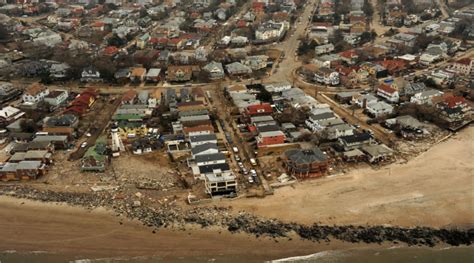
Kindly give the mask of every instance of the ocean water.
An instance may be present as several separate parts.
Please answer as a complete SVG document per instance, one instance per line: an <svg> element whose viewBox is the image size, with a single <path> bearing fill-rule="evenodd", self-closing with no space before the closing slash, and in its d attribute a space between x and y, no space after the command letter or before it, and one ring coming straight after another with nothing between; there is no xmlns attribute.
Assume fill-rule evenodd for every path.
<svg viewBox="0 0 474 263"><path fill-rule="evenodd" d="M468 247L454 247L431 249L432 248L406 247L379 249L359 249L339 251L326 251L304 256L287 258L269 261L272 263L354 263L474 263L474 246Z"/></svg>
<svg viewBox="0 0 474 263"><path fill-rule="evenodd" d="M240 262L251 263L255 262L268 263L377 263L474 263L474 246L468 247L455 247L431 249L431 248L408 247L376 249L358 249L327 251L320 252L308 255L278 259L274 259L271 255L255 258L247 254L246 255L203 257L181 257L177 256L165 257L144 257L122 258L98 258L94 259L85 257L60 255L36 252L30 253L17 253L13 251L5 252L0 252L0 263L29 263L33 262L38 263L99 263L120 262L129 263L133 262L142 263L162 262L179 263L206 262L215 262L236 263Z"/></svg>

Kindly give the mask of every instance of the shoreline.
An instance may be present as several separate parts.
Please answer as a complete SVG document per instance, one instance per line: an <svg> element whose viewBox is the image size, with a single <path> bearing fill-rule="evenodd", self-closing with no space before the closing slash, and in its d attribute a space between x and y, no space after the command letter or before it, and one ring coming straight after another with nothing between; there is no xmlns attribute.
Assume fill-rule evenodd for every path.
<svg viewBox="0 0 474 263"><path fill-rule="evenodd" d="M276 242L281 238L293 239L298 238L305 240L320 242L340 241L355 244L361 243L374 244L380 244L384 243L413 245L434 247L439 244L455 246L464 245L471 245L474 241L474 232L472 228L466 229L451 228L447 229L440 229L418 226L411 228L377 225L356 226L352 225L320 225L315 223L311 225L284 222L277 219L262 218L246 212L241 212L237 214L230 213L229 209L216 207L212 208L196 207L192 209L182 210L177 207L162 207L157 209L143 206L133 206L133 201L115 200L110 195L101 197L88 193L61 193L49 191L41 191L25 187L3 186L0 190L1 199L16 198L45 202L62 203L59 207L66 206L66 213L73 206L78 209L82 208L89 208L91 213L97 208L108 216L114 214L122 219L126 218L132 221L139 222L151 229L153 233L164 228L186 230L190 226L200 227L207 230L216 227L230 234L242 234L258 238L263 237L270 237ZM17 204L9 206L16 209ZM21 201L22 206L27 201ZM37 204L36 209L42 206ZM118 223L123 225L123 220ZM50 204L45 206L51 208ZM23 208L18 211L25 211Z"/></svg>
<svg viewBox="0 0 474 263"><path fill-rule="evenodd" d="M252 199L241 199L234 202L227 201L211 206L182 206L169 202L158 206L134 205L135 197L124 196L119 192L58 192L27 184L0 184L0 211L6 216L0 217L0 227L6 230L0 240L0 251L15 250L20 252L43 251L105 257L120 255L129 256L210 256L248 257L259 261L311 254L323 251L353 248L389 248L395 246L407 247L414 246L442 248L460 245L471 245L474 241L472 210L464 212L473 196L467 181L471 180L472 163L465 161L472 157L471 127L443 142L405 164L392 165L388 169L407 173L385 174L386 169L367 171L359 170L337 178L324 178L299 184L294 188L283 188L274 196L267 197L265 202L256 202ZM446 162L458 165L455 171L446 166ZM446 189L443 174L453 175L446 178L450 188ZM336 221L327 220L324 213L336 217ZM430 212L433 205L439 208L434 215ZM443 213L453 213L450 217L442 217ZM406 184L415 184L415 188L407 188ZM341 218L350 206L350 213ZM361 198L353 193L363 192ZM438 206L440 200L448 203ZM438 158L448 155L446 160Z"/></svg>
<svg viewBox="0 0 474 263"><path fill-rule="evenodd" d="M221 227L210 227L202 228L188 224L183 229L169 228L163 228L156 230L142 224L136 220L132 220L116 217L113 212L102 208L90 210L61 203L55 203L36 201L5 196L0 196L0 208L6 216L0 218L0 227L4 230L0 240L0 255L10 253L24 255L44 254L67 258L81 259L88 258L112 258L155 257L172 258L213 257L247 258L251 261L257 262L315 253L323 251L344 250L351 248L369 249L390 248L391 244L356 244L338 241L324 242L314 242L307 240L302 240L294 236L287 238L256 237L245 233L231 233Z"/></svg>

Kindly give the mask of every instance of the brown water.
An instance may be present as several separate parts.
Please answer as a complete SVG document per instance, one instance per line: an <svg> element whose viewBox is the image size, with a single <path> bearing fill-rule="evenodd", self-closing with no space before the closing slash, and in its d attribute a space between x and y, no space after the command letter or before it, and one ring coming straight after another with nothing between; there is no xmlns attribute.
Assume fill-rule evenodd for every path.
<svg viewBox="0 0 474 263"><path fill-rule="evenodd" d="M305 256L277 260L270 255L264 258L250 258L246 255L204 257L150 257L116 258L88 259L85 257L38 253L33 253L23 254L8 252L0 253L0 263L29 263L33 262L38 263L59 263L65 262L84 263L95 262L99 263L106 262L123 262L127 263L134 262L142 263L161 262L179 263L204 262L220 262L231 263L244 262L248 263L259 262L273 262L277 263L281 262L322 263L474 263L474 246L469 247L458 247L437 249L423 248L399 248L377 249L359 249L339 251L327 251Z"/></svg>

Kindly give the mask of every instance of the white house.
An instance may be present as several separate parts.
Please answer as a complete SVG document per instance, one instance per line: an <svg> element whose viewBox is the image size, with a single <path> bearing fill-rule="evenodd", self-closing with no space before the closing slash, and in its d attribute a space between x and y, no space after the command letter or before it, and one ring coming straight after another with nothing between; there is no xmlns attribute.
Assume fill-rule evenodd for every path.
<svg viewBox="0 0 474 263"><path fill-rule="evenodd" d="M372 116L374 117L378 117L390 114L393 112L394 108L389 104L385 102L381 101L378 102L367 104L366 109L367 113Z"/></svg>
<svg viewBox="0 0 474 263"><path fill-rule="evenodd" d="M432 100L435 96L436 97L443 95L444 93L438 90L433 89L429 89L415 94L411 97L410 102L421 105L422 104L432 105Z"/></svg>
<svg viewBox="0 0 474 263"><path fill-rule="evenodd" d="M269 21L259 26L255 32L255 36L257 40L266 41L264 40L274 39L278 38L282 36L285 30L285 26L284 23L276 23L272 21Z"/></svg>
<svg viewBox="0 0 474 263"><path fill-rule="evenodd" d="M49 94L49 89L41 84L35 83L30 86L25 92L22 96L23 103L24 102L37 103L44 100L43 99Z"/></svg>
<svg viewBox="0 0 474 263"><path fill-rule="evenodd" d="M354 134L354 128L350 125L346 123L343 123L339 124L327 127L327 129L328 139L333 140L333 139L337 139L340 137L352 135Z"/></svg>
<svg viewBox="0 0 474 263"><path fill-rule="evenodd" d="M355 95L352 100L352 102L362 108L363 108L368 104L377 102L378 100L376 97L371 94L363 94L365 95L358 94L360 95Z"/></svg>
<svg viewBox="0 0 474 263"><path fill-rule="evenodd" d="M383 84L379 86L377 90L377 95L385 99L390 102L395 103L399 101L399 91L389 85Z"/></svg>
<svg viewBox="0 0 474 263"><path fill-rule="evenodd" d="M463 58L463 59L458 60L450 65L448 68L453 71L454 71L459 74L466 76L470 76L474 77L474 59L467 58Z"/></svg>
<svg viewBox="0 0 474 263"><path fill-rule="evenodd" d="M222 153L212 153L214 154L209 154L197 155L194 159L196 163L198 166L213 165L218 164L222 164L226 163L226 159L224 154Z"/></svg>
<svg viewBox="0 0 474 263"><path fill-rule="evenodd" d="M338 72L332 69L325 67L321 67L315 71L314 74L314 81L324 84L329 85L337 85L340 83L340 79L339 74Z"/></svg>
<svg viewBox="0 0 474 263"><path fill-rule="evenodd" d="M100 72L93 67L88 67L83 70L81 74L81 81L86 82L98 82L102 81L101 77Z"/></svg>
<svg viewBox="0 0 474 263"><path fill-rule="evenodd" d="M69 93L68 95L68 91L64 90L54 90L51 92L44 98L45 102L46 102L53 106L57 106L63 103L67 100Z"/></svg>

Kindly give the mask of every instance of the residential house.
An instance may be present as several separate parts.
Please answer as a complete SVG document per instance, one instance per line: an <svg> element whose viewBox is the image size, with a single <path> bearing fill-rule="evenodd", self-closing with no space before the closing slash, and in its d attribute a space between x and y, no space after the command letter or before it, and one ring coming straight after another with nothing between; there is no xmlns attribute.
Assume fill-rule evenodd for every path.
<svg viewBox="0 0 474 263"><path fill-rule="evenodd" d="M160 77L161 69L159 68L150 68L147 73L145 77L145 80L148 82L155 82L155 83L160 81Z"/></svg>
<svg viewBox="0 0 474 263"><path fill-rule="evenodd" d="M250 116L267 115L271 115L273 112L273 110L270 104L268 103L259 103L261 104L250 105L247 107L246 107L245 111L246 115Z"/></svg>
<svg viewBox="0 0 474 263"><path fill-rule="evenodd" d="M366 106L365 110L368 114L369 115L376 118L392 114L394 109L395 108L391 105L387 103L382 101L378 101L378 102L371 103Z"/></svg>
<svg viewBox="0 0 474 263"><path fill-rule="evenodd" d="M327 133L327 139L332 140L338 139L340 137L353 135L354 133L354 128L350 125L346 123L340 123L342 124L338 124L330 126L329 125L326 129Z"/></svg>
<svg viewBox="0 0 474 263"><path fill-rule="evenodd" d="M362 108L365 108L367 104L376 102L378 101L377 97L376 97L371 94L356 94L358 95L354 95L352 101L357 105Z"/></svg>
<svg viewBox="0 0 474 263"><path fill-rule="evenodd" d="M21 118L25 113L18 109L14 107L10 106L5 106L7 107L3 107L0 111L0 124L3 126L5 126Z"/></svg>
<svg viewBox="0 0 474 263"><path fill-rule="evenodd" d="M252 73L252 69L249 67L239 62L233 62L233 63L225 65L226 70L228 73L228 74L232 76L247 75Z"/></svg>
<svg viewBox="0 0 474 263"><path fill-rule="evenodd" d="M201 134L199 135L193 135L189 136L189 142L192 148L202 144L208 143L212 143L217 144L217 138L215 134Z"/></svg>
<svg viewBox="0 0 474 263"><path fill-rule="evenodd" d="M44 101L53 106L56 107L66 102L67 99L69 95L68 91L64 90L52 90L48 95L44 97Z"/></svg>
<svg viewBox="0 0 474 263"><path fill-rule="evenodd" d="M393 103L397 103L399 100L399 91L391 86L392 85L384 84L380 84L377 90L377 95L383 98L389 102Z"/></svg>
<svg viewBox="0 0 474 263"><path fill-rule="evenodd" d="M315 47L315 53L316 55L320 55L330 53L333 51L334 51L334 45L332 43L328 43L330 44L319 45Z"/></svg>
<svg viewBox="0 0 474 263"><path fill-rule="evenodd" d="M338 141L341 147L346 151L347 151L359 148L365 145L371 145L373 140L372 137L369 133L363 133L359 133L347 136L345 136L338 138Z"/></svg>
<svg viewBox="0 0 474 263"><path fill-rule="evenodd" d="M102 80L100 72L96 69L94 67L90 66L91 67L84 68L81 74L81 81L84 82L101 82Z"/></svg>
<svg viewBox="0 0 474 263"><path fill-rule="evenodd" d="M194 157L194 160L197 165L198 166L213 165L218 164L222 164L226 163L226 159L224 154L219 152L218 153L198 155Z"/></svg>
<svg viewBox="0 0 474 263"><path fill-rule="evenodd" d="M13 84L6 82L0 82L0 102L2 103L7 102L16 98L20 96L22 92L18 89L13 86Z"/></svg>
<svg viewBox="0 0 474 263"><path fill-rule="evenodd" d="M394 48L399 48L408 47L410 48L415 46L416 40L416 36L411 34L403 33L399 33L395 35L390 39L389 38L388 43Z"/></svg>
<svg viewBox="0 0 474 263"><path fill-rule="evenodd" d="M122 102L122 104L127 104L131 105L135 104L135 99L136 99L138 94L137 91L133 90L129 89L131 90L126 91L123 95L121 100Z"/></svg>
<svg viewBox="0 0 474 263"><path fill-rule="evenodd" d="M474 78L474 59L468 58L464 58L456 61L449 65L448 68L453 71L461 75L467 76L472 78L473 80Z"/></svg>
<svg viewBox="0 0 474 263"><path fill-rule="evenodd" d="M228 173L222 173L222 169L213 169L212 173L205 173L205 178L206 193L212 196L214 195L225 194L235 193L237 190L237 183L235 175Z"/></svg>
<svg viewBox="0 0 474 263"><path fill-rule="evenodd" d="M259 147L265 147L273 145L277 145L284 144L286 138L285 134L281 131L269 131L267 132L260 132L257 137L256 139L258 148Z"/></svg>
<svg viewBox="0 0 474 263"><path fill-rule="evenodd" d="M114 77L117 82L120 83L124 83L128 81L130 77L131 73L130 69L128 68L120 68L122 69L118 69L114 74Z"/></svg>
<svg viewBox="0 0 474 263"><path fill-rule="evenodd" d="M429 89L414 94L410 99L410 102L413 103L420 105L424 104L429 105L433 105L433 98L442 96L444 93L441 91L433 89Z"/></svg>
<svg viewBox="0 0 474 263"><path fill-rule="evenodd" d="M45 97L49 94L49 89L45 86L36 82L28 87L22 96L22 98L23 102L36 103L43 101Z"/></svg>
<svg viewBox="0 0 474 263"><path fill-rule="evenodd" d="M241 63L249 67L254 71L262 69L267 67L268 61L268 56L264 55L257 55L255 56L249 56L242 60Z"/></svg>
<svg viewBox="0 0 474 263"><path fill-rule="evenodd" d="M342 60L343 61L350 65L353 65L357 63L359 59L359 55L357 54L356 50L348 50L346 51L345 51L338 53L339 56Z"/></svg>
<svg viewBox="0 0 474 263"><path fill-rule="evenodd" d="M272 21L268 21L260 25L255 32L255 36L256 40L263 41L276 40L283 36L283 35L285 31L285 24L283 23L276 23Z"/></svg>
<svg viewBox="0 0 474 263"><path fill-rule="evenodd" d="M225 73L223 68L222 63L211 61L213 62L211 62L202 68L202 70L206 72L211 80L223 79L225 77Z"/></svg>
<svg viewBox="0 0 474 263"><path fill-rule="evenodd" d="M286 151L283 155L283 162L286 169L289 174L297 177L301 179L311 178L323 176L327 172L329 164L328 157L320 149L315 147L311 149L294 149Z"/></svg>
<svg viewBox="0 0 474 263"><path fill-rule="evenodd" d="M205 144L198 145L192 148L191 151L193 158L194 158L199 155L204 155L215 154L219 153L219 150L217 144L211 143L203 143Z"/></svg>
<svg viewBox="0 0 474 263"><path fill-rule="evenodd" d="M133 82L143 82L145 79L146 73L146 69L142 67L135 67L137 68L133 68L130 75L130 80Z"/></svg>
<svg viewBox="0 0 474 263"><path fill-rule="evenodd" d="M389 158L393 155L394 151L385 145L383 144L373 144L371 145L365 145L361 147L361 150L365 153L368 158L369 163L375 163L380 162Z"/></svg>
<svg viewBox="0 0 474 263"><path fill-rule="evenodd" d="M212 124L201 124L203 125L184 126L182 127L182 131L184 135L189 137L192 136L198 135L213 134L214 132L214 126L213 128Z"/></svg>
<svg viewBox="0 0 474 263"><path fill-rule="evenodd" d="M334 86L339 84L340 82L339 73L333 69L325 67L319 67L314 73L314 81L320 83L328 85L332 85Z"/></svg>
<svg viewBox="0 0 474 263"><path fill-rule="evenodd" d="M166 74L166 79L171 82L178 82L189 81L191 80L193 75L193 71L192 66L169 66L167 71Z"/></svg>

